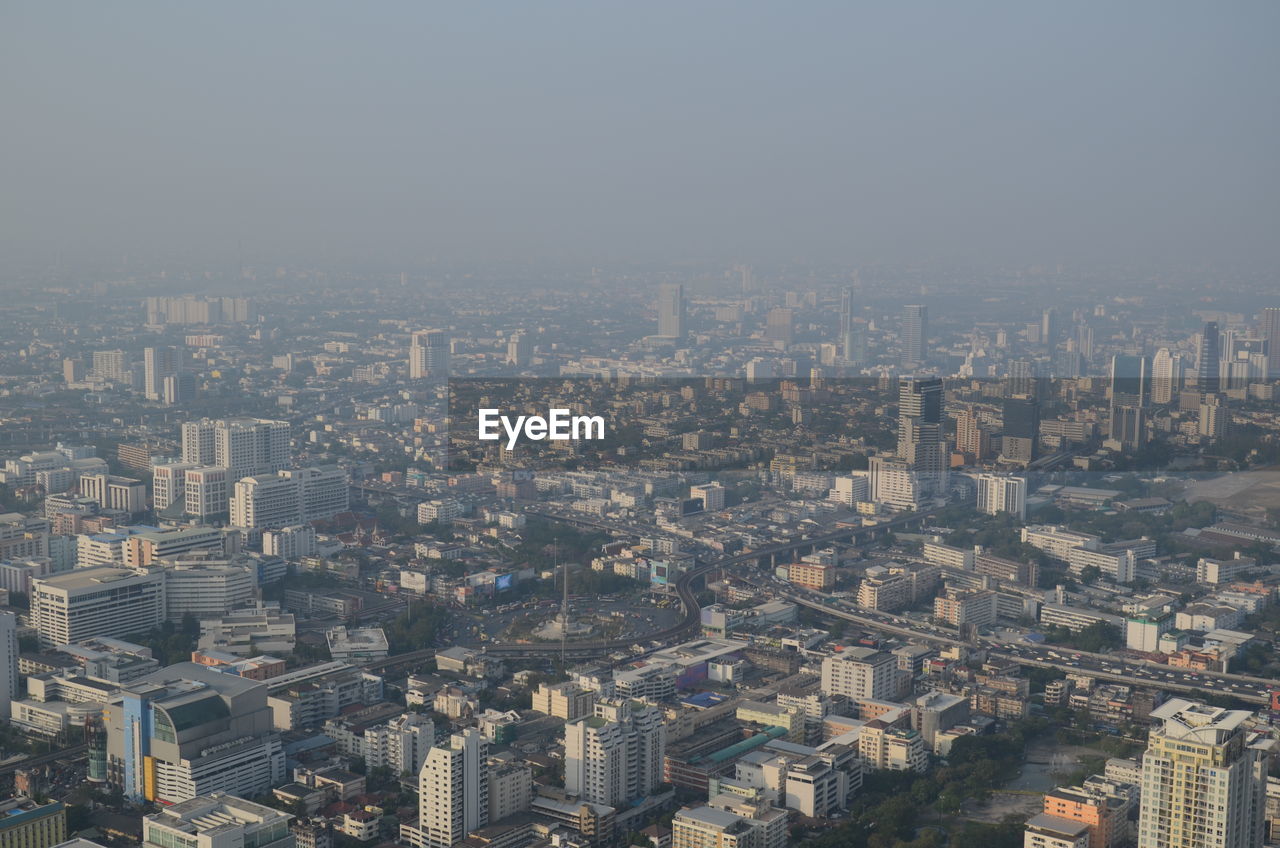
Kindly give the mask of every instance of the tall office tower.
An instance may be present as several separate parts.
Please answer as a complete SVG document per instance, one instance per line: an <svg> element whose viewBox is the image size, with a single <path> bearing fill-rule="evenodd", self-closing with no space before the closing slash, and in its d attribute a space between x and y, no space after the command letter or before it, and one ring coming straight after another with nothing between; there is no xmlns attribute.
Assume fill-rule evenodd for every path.
<svg viewBox="0 0 1280 848"><path fill-rule="evenodd" d="M514 333L509 337L507 345L506 363L518 367L524 367L529 365L532 353L532 341L527 333L522 330Z"/></svg>
<svg viewBox="0 0 1280 848"><path fill-rule="evenodd" d="M283 783L286 775L283 745L274 731L266 684L193 663L178 663L132 681L113 698L105 712L107 781L132 801L155 801L168 806L216 791L253 798Z"/></svg>
<svg viewBox="0 0 1280 848"><path fill-rule="evenodd" d="M658 319L658 336L682 341L687 337L686 316L686 304L683 284L672 284L660 285L657 307Z"/></svg>
<svg viewBox="0 0 1280 848"><path fill-rule="evenodd" d="M901 360L903 365L910 366L926 363L928 327L928 311L925 305L906 305L903 311L901 330Z"/></svg>
<svg viewBox="0 0 1280 848"><path fill-rule="evenodd" d="M1146 357L1138 355L1119 354L1112 357L1110 372L1109 398L1112 406L1123 406L1144 407L1150 392L1150 376L1149 365Z"/></svg>
<svg viewBox="0 0 1280 848"><path fill-rule="evenodd" d="M753 268L749 265L735 265L733 269L739 276L740 280L740 288L742 293L749 293L754 291L756 287L756 281L754 275Z"/></svg>
<svg viewBox="0 0 1280 848"><path fill-rule="evenodd" d="M1001 443L1001 455L1011 461L1029 463L1038 457L1040 411L1038 401L1033 398L1008 398L1003 401L1003 425Z"/></svg>
<svg viewBox="0 0 1280 848"><path fill-rule="evenodd" d="M1217 322L1210 321L1204 324L1200 336L1198 347L1196 373L1196 390L1203 394L1218 393L1220 384L1220 336Z"/></svg>
<svg viewBox="0 0 1280 848"><path fill-rule="evenodd" d="M899 410L898 457L907 462L916 473L922 496L943 494L946 490L947 464L942 437L943 384L940 378L909 378L899 380Z"/></svg>
<svg viewBox="0 0 1280 848"><path fill-rule="evenodd" d="M172 347L146 347L144 351L144 394L146 399L158 401L164 398L164 381L166 377L179 373L181 369L181 355L179 349Z"/></svg>
<svg viewBox="0 0 1280 848"><path fill-rule="evenodd" d="M19 674L18 665L19 647L17 635L17 618L14 613L0 610L0 714L8 717L12 700L18 697Z"/></svg>
<svg viewBox="0 0 1280 848"><path fill-rule="evenodd" d="M665 728L662 713L657 707L636 701L601 701L595 705L594 715L580 718L565 724L565 793L589 802L622 808L653 793L663 781L663 761L665 753Z"/></svg>
<svg viewBox="0 0 1280 848"><path fill-rule="evenodd" d="M1053 349L1057 344L1061 335L1061 324L1056 307L1048 307L1042 311L1041 328L1041 342L1048 348Z"/></svg>
<svg viewBox="0 0 1280 848"><path fill-rule="evenodd" d="M770 310L766 318L765 339L785 349L794 343L794 310L789 308L781 307Z"/></svg>
<svg viewBox="0 0 1280 848"><path fill-rule="evenodd" d="M843 287L841 293L839 336L838 340L843 358L848 362L861 362L862 360L855 357L857 346L854 337L854 323L853 319L854 301L854 291L852 287Z"/></svg>
<svg viewBox="0 0 1280 848"><path fill-rule="evenodd" d="M1182 373L1182 364L1181 355L1172 353L1167 347L1161 347L1152 359L1151 380L1151 401L1156 404L1170 404L1181 389Z"/></svg>
<svg viewBox="0 0 1280 848"><path fill-rule="evenodd" d="M69 644L92 637L122 638L146 633L164 622L166 614L163 571L144 572L104 565L77 568L72 571L34 579L31 584L30 612L32 625L37 631L41 645L46 648Z"/></svg>
<svg viewBox="0 0 1280 848"><path fill-rule="evenodd" d="M1086 367L1093 356L1094 350L1094 332L1092 327L1086 324L1082 324L1077 327L1076 336L1076 343L1077 349L1085 361Z"/></svg>
<svg viewBox="0 0 1280 848"><path fill-rule="evenodd" d="M1035 362L1029 360L1018 359L1009 361L1008 395L1017 397L1037 395Z"/></svg>
<svg viewBox="0 0 1280 848"><path fill-rule="evenodd" d="M1175 697L1150 712L1151 719L1162 723L1150 730L1148 746L1142 760L1142 778L1137 848L1255 848L1264 844L1265 804L1268 760L1275 743L1271 740L1250 745L1247 724L1253 714L1243 710L1229 710Z"/></svg>
<svg viewBox="0 0 1280 848"><path fill-rule="evenodd" d="M1268 360L1267 371L1268 378L1273 379L1280 377L1280 307L1268 307L1263 310L1259 331L1260 337L1265 340Z"/></svg>
<svg viewBox="0 0 1280 848"><path fill-rule="evenodd" d="M1027 487L1027 481L1023 477L995 474L983 474L978 476L978 510L989 515L1008 513L1015 515L1021 520L1025 518Z"/></svg>
<svg viewBox="0 0 1280 848"><path fill-rule="evenodd" d="M1110 409L1109 436L1110 441L1118 443L1124 450L1133 450L1140 449L1146 445L1146 412L1143 407L1131 405L1113 405Z"/></svg>
<svg viewBox="0 0 1280 848"><path fill-rule="evenodd" d="M450 736L448 745L432 747L419 775L419 829L421 845L431 848L447 848L460 842L472 832L488 824L488 744L478 729L470 728Z"/></svg>
<svg viewBox="0 0 1280 848"><path fill-rule="evenodd" d="M445 330L433 329L417 331L412 334L408 360L410 379L447 379L450 372L450 340Z"/></svg>
<svg viewBox="0 0 1280 848"><path fill-rule="evenodd" d="M904 377L899 380L899 421L911 418L918 418L927 423L941 423L943 406L943 384L940 377L927 378Z"/></svg>

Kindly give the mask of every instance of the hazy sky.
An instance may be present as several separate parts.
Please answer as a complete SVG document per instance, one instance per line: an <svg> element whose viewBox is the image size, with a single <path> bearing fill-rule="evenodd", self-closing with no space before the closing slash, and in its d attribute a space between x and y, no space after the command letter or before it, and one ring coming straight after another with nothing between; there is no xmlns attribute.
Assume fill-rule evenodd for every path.
<svg viewBox="0 0 1280 848"><path fill-rule="evenodd" d="M1280 259L1280 5L1275 2L831 2L411 2L73 2L8 0L0 9L0 251L16 262L74 257L184 257L269 263L416 265L428 260L708 261L1227 262L1265 268Z"/></svg>

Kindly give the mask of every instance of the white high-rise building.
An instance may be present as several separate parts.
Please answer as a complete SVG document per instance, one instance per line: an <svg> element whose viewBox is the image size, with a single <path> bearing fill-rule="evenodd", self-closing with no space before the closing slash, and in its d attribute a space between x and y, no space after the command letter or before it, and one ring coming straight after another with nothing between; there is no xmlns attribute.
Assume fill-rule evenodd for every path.
<svg viewBox="0 0 1280 848"><path fill-rule="evenodd" d="M185 512L185 482L186 472L199 466L192 463L180 462L169 462L153 466L153 508L158 511L166 509L176 504L182 504Z"/></svg>
<svg viewBox="0 0 1280 848"><path fill-rule="evenodd" d="M435 727L432 721L423 715L410 712L397 717L386 723L365 729L363 740L363 755L368 768L387 767L395 775L420 773L434 744Z"/></svg>
<svg viewBox="0 0 1280 848"><path fill-rule="evenodd" d="M1151 719L1161 723L1150 731L1148 746L1143 757L1138 848L1255 848L1264 844L1265 804L1268 765L1277 743L1265 735L1251 745L1247 724L1253 715L1249 711L1229 710L1183 699L1172 699L1151 712Z"/></svg>
<svg viewBox="0 0 1280 848"><path fill-rule="evenodd" d="M232 473L226 468L218 466L197 466L186 469L183 474L183 482L185 502L184 513L202 519L207 519L227 512Z"/></svg>
<svg viewBox="0 0 1280 848"><path fill-rule="evenodd" d="M19 696L18 688L19 680L18 664L19 648L17 636L17 618L14 613L0 610L0 715L9 716L11 701Z"/></svg>
<svg viewBox="0 0 1280 848"><path fill-rule="evenodd" d="M410 379L446 379L450 374L450 340L445 329L418 330L412 334L408 360Z"/></svg>
<svg viewBox="0 0 1280 848"><path fill-rule="evenodd" d="M1161 347L1152 359L1152 376L1151 399L1154 404L1166 404L1171 403L1181 387L1183 370L1181 355L1173 353L1167 348Z"/></svg>
<svg viewBox="0 0 1280 848"><path fill-rule="evenodd" d="M725 505L726 489L722 484L712 482L698 485L691 486L690 491L691 498L699 498L703 501L705 511L711 512L723 509Z"/></svg>
<svg viewBox="0 0 1280 848"><path fill-rule="evenodd" d="M900 510L916 508L925 498L919 474L910 462L892 457L875 456L870 458L868 479L872 501Z"/></svg>
<svg viewBox="0 0 1280 848"><path fill-rule="evenodd" d="M838 476L833 481L833 487L828 494L828 499L849 507L854 507L859 502L867 501L870 497L869 482L869 475L865 472L856 472L852 474Z"/></svg>
<svg viewBox="0 0 1280 848"><path fill-rule="evenodd" d="M290 425L287 421L251 418L233 418L229 419L205 419L185 423L182 427L182 458L184 462L205 466L215 466L230 469L233 479L249 475L272 473L288 467L291 461Z"/></svg>
<svg viewBox="0 0 1280 848"><path fill-rule="evenodd" d="M565 727L565 789L567 793L593 803L621 807L648 796L662 783L665 748L665 728L661 711L656 706L629 701L603 701L596 704L592 715L569 722Z"/></svg>
<svg viewBox="0 0 1280 848"><path fill-rule="evenodd" d="M219 617L234 609L246 606L254 600L256 585L256 575L250 566L236 565L226 560L166 560L161 564L165 579L166 616L170 622L181 622L187 614L193 615L197 621Z"/></svg>
<svg viewBox="0 0 1280 848"><path fill-rule="evenodd" d="M488 743L478 729L470 728L451 736L447 745L435 747L429 751L419 776L419 819L417 831L406 834L411 842L425 848L448 848L466 838L468 834L488 824Z"/></svg>
<svg viewBox="0 0 1280 848"><path fill-rule="evenodd" d="M236 482L230 500L231 523L235 526L249 528L282 528L330 518L346 510L349 504L349 485L346 472L339 468L332 467L283 470L274 475L247 476Z"/></svg>
<svg viewBox="0 0 1280 848"><path fill-rule="evenodd" d="M826 657L822 664L821 690L827 695L843 695L854 700L877 699L889 699L897 696L898 690L898 673L897 658L889 653L863 647L850 647L841 653Z"/></svg>
<svg viewBox="0 0 1280 848"><path fill-rule="evenodd" d="M315 528L309 525L298 525L277 529L264 531L262 535L263 553L285 559L297 559L314 555L317 549L317 536Z"/></svg>
<svg viewBox="0 0 1280 848"><path fill-rule="evenodd" d="M1017 516L1020 520L1025 519L1027 488L1026 478L996 474L981 474L978 478L977 506L979 511L989 515L995 515L1001 513L1009 513Z"/></svg>
<svg viewBox="0 0 1280 848"><path fill-rule="evenodd" d="M128 383L130 379L130 370L128 360L123 350L93 351L91 371L94 377L114 383Z"/></svg>
<svg viewBox="0 0 1280 848"><path fill-rule="evenodd" d="M108 566L86 567L32 581L31 620L38 633L42 646L49 647L68 644L92 637L127 637L146 633L165 621L164 575L160 570L145 572Z"/></svg>
<svg viewBox="0 0 1280 848"><path fill-rule="evenodd" d="M136 514L146 510L146 486L142 480L107 474L87 474L81 476L79 484L81 496L97 502L104 510L116 510Z"/></svg>

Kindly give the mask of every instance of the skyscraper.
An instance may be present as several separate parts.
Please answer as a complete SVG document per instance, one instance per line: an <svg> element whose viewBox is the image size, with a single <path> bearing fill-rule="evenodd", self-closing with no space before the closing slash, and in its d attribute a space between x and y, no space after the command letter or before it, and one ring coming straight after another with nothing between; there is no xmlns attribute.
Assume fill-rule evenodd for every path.
<svg viewBox="0 0 1280 848"><path fill-rule="evenodd" d="M660 286L657 310L658 314L658 336L683 341L687 336L686 315L686 304L683 285L671 283Z"/></svg>
<svg viewBox="0 0 1280 848"><path fill-rule="evenodd" d="M1008 398L1003 401L1003 426L1001 444L1001 455L1007 459L1018 462L1029 463L1038 456L1039 425L1040 415L1038 401L1032 397Z"/></svg>
<svg viewBox="0 0 1280 848"><path fill-rule="evenodd" d="M0 707L4 715L8 715L12 700L18 696L19 673L18 666L19 647L17 636L17 618L14 613L0 610Z"/></svg>
<svg viewBox="0 0 1280 848"><path fill-rule="evenodd" d="M628 700L624 701L603 701L596 704L594 715L568 722L565 727L565 789L567 793L587 801L621 808L650 794L662 783L665 748L665 727L661 711L655 706Z"/></svg>
<svg viewBox="0 0 1280 848"><path fill-rule="evenodd" d="M1280 307L1268 307L1263 310L1259 334L1266 343L1266 350L1268 359L1267 376L1272 379L1280 377Z"/></svg>
<svg viewBox="0 0 1280 848"><path fill-rule="evenodd" d="M408 360L410 379L447 379L450 372L450 341L446 331L438 329L416 331L412 334Z"/></svg>
<svg viewBox="0 0 1280 848"><path fill-rule="evenodd" d="M163 399L165 378L179 373L181 369L181 360L179 350L173 347L146 347L144 351L144 394L147 400L159 401Z"/></svg>
<svg viewBox="0 0 1280 848"><path fill-rule="evenodd" d="M1140 407L1145 406L1146 400L1150 393L1150 378L1149 367L1146 357L1138 355L1118 354L1113 357L1111 362L1109 395L1112 406L1131 406Z"/></svg>
<svg viewBox="0 0 1280 848"><path fill-rule="evenodd" d="M1249 744L1246 723L1253 715L1247 711L1225 709L1183 699L1171 699L1151 712L1151 720L1161 722L1150 731L1148 746L1142 760L1142 777L1138 840L1138 848L1256 848L1264 843L1265 801L1268 762L1274 740Z"/></svg>
<svg viewBox="0 0 1280 848"><path fill-rule="evenodd" d="M840 324L839 344L843 359L849 364L863 364L867 357L865 328L854 320L854 288L845 286L841 291Z"/></svg>
<svg viewBox="0 0 1280 848"><path fill-rule="evenodd" d="M1172 353L1168 348L1161 347L1152 359L1151 401L1156 404L1170 404L1180 388L1182 377L1182 361L1180 355Z"/></svg>
<svg viewBox="0 0 1280 848"><path fill-rule="evenodd" d="M785 348L790 346L794 340L794 310L789 308L776 308L769 311L766 320L765 338L775 344Z"/></svg>
<svg viewBox="0 0 1280 848"><path fill-rule="evenodd" d="M1041 341L1048 348L1052 349L1058 342L1062 331L1057 309L1053 307L1047 307L1042 311L1041 330Z"/></svg>
<svg viewBox="0 0 1280 848"><path fill-rule="evenodd" d="M1085 361L1086 366L1093 356L1094 336L1093 328L1088 325L1081 325L1077 327L1076 337L1077 349Z"/></svg>
<svg viewBox="0 0 1280 848"><path fill-rule="evenodd" d="M489 812L488 743L478 729L470 728L451 736L447 745L432 747L419 775L419 818L417 834L409 834L412 843L430 848L448 848L466 838L469 833L487 825Z"/></svg>
<svg viewBox="0 0 1280 848"><path fill-rule="evenodd" d="M1009 362L1009 385L1008 389L1009 395L1017 397L1028 396L1033 396L1037 394L1035 362L1029 360L1021 359L1016 359Z"/></svg>
<svg viewBox="0 0 1280 848"><path fill-rule="evenodd" d="M917 474L922 496L945 494L947 463L944 455L942 435L943 384L940 378L919 378L910 377L899 380L899 410L898 457L908 463Z"/></svg>
<svg viewBox="0 0 1280 848"><path fill-rule="evenodd" d="M919 418L928 423L941 423L943 404L943 384L940 377L925 378L907 377L899 380L899 419Z"/></svg>
<svg viewBox="0 0 1280 848"><path fill-rule="evenodd" d="M1202 393L1218 393L1220 384L1220 336L1217 322L1211 321L1204 324L1199 339L1196 373L1196 389Z"/></svg>
<svg viewBox="0 0 1280 848"><path fill-rule="evenodd" d="M926 351L928 328L928 311L925 305L906 305L903 312L901 336L901 360L904 365L919 365L926 361Z"/></svg>

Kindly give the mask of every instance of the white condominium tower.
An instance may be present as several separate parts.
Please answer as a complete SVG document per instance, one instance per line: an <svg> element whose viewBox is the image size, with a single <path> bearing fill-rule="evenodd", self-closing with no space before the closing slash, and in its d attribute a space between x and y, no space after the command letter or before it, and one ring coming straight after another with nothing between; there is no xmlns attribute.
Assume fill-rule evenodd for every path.
<svg viewBox="0 0 1280 848"><path fill-rule="evenodd" d="M448 745L431 748L419 776L419 820L417 833L410 836L410 840L427 848L447 848L460 842L470 833L488 824L488 744L479 730L471 728L451 736Z"/></svg>
<svg viewBox="0 0 1280 848"><path fill-rule="evenodd" d="M1138 848L1256 848L1264 843L1265 801L1268 759L1276 742L1268 737L1251 745L1247 724L1252 712L1224 709L1182 699L1173 699L1151 712L1151 719L1161 723L1150 731L1148 747L1142 761L1142 774Z"/></svg>
<svg viewBox="0 0 1280 848"><path fill-rule="evenodd" d="M978 510L984 514L993 515L1004 513L1009 513L1025 520L1027 488L1026 478L997 474L983 474L978 476Z"/></svg>
<svg viewBox="0 0 1280 848"><path fill-rule="evenodd" d="M665 748L665 730L662 713L656 706L637 701L606 701L595 704L594 714L567 723L565 727L565 788L567 793L593 803L621 808L652 793L662 783Z"/></svg>

